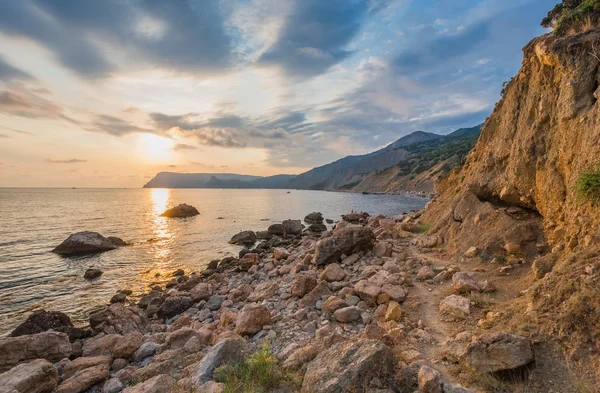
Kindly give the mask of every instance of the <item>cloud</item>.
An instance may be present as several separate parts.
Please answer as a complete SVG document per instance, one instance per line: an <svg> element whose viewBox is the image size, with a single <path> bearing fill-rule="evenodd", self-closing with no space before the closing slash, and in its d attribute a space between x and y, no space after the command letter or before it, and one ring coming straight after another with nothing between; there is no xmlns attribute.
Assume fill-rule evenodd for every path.
<svg viewBox="0 0 600 393"><path fill-rule="evenodd" d="M89 123L86 127L88 131L104 133L111 135L120 137L121 136L134 133L157 133L153 130L148 128L141 127L120 118L113 116L101 114L103 115L96 115L93 121Z"/></svg>
<svg viewBox="0 0 600 393"><path fill-rule="evenodd" d="M70 164L83 163L87 162L87 160L79 159L74 159L76 158L65 160L56 160L48 158L46 158L43 162L55 164Z"/></svg>
<svg viewBox="0 0 600 393"><path fill-rule="evenodd" d="M0 92L0 112L10 115L31 118L58 118L63 116L63 109L54 103L31 92L21 85L16 85L11 88Z"/></svg>
<svg viewBox="0 0 600 393"><path fill-rule="evenodd" d="M31 75L17 68L6 62L2 56L0 56L0 81L7 82L12 82L20 80L28 80L35 79Z"/></svg>
<svg viewBox="0 0 600 393"><path fill-rule="evenodd" d="M271 65L277 65L292 76L309 77L325 73L334 65L339 63L349 57L353 53L346 48L360 30L369 14L371 1L366 0L298 0L285 23L277 40L258 60L258 64ZM377 9L383 8L384 2L380 2Z"/></svg>
<svg viewBox="0 0 600 393"><path fill-rule="evenodd" d="M10 136L4 134L0 134L0 138L10 138Z"/></svg>
<svg viewBox="0 0 600 393"><path fill-rule="evenodd" d="M179 143L173 146L172 150L178 151L189 150L196 150L199 148L196 146L191 145L187 144Z"/></svg>
<svg viewBox="0 0 600 393"><path fill-rule="evenodd" d="M35 136L36 135L30 132L16 129L8 127L2 126L0 126L0 128L13 132L25 135Z"/></svg>

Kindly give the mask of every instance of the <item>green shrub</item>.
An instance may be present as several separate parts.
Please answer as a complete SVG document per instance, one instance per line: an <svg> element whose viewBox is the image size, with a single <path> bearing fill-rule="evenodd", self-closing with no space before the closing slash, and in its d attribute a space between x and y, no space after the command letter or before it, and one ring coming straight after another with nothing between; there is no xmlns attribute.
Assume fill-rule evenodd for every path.
<svg viewBox="0 0 600 393"><path fill-rule="evenodd" d="M553 27L558 34L564 34L572 30L577 31L585 30L597 26L600 19L600 0L564 0L555 6L542 21L541 24L544 27Z"/></svg>
<svg viewBox="0 0 600 393"><path fill-rule="evenodd" d="M214 374L217 381L225 384L224 393L265 393L273 391L276 387L285 386L293 388L298 386L295 376L287 373L282 370L271 354L268 346L266 343L253 354L246 358L243 362L232 365L226 365L216 369Z"/></svg>
<svg viewBox="0 0 600 393"><path fill-rule="evenodd" d="M577 192L580 198L584 199L590 202L595 206L600 206L600 161L595 168L588 170L583 171L579 176L577 183Z"/></svg>
<svg viewBox="0 0 600 393"><path fill-rule="evenodd" d="M415 224L410 228L410 232L415 233L422 233L426 234L428 233L430 229L430 225L425 223L417 223L419 224Z"/></svg>

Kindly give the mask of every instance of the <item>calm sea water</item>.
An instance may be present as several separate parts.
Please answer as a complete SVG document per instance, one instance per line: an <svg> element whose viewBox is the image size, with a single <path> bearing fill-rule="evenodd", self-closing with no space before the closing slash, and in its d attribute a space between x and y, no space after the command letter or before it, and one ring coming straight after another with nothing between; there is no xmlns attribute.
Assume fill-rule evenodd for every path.
<svg viewBox="0 0 600 393"><path fill-rule="evenodd" d="M240 247L227 244L231 236L241 230L264 230L271 224L287 219L301 219L311 211L321 211L326 218L339 219L341 214L354 210L390 215L424 207L426 199L404 196L367 195L313 191L256 190L185 189L0 189L0 336L24 320L30 311L41 308L66 312L75 321L83 321L90 312L102 305L119 289L132 289L137 296L154 283L168 281L171 272L181 267L187 271L202 269L210 260L238 254ZM118 236L134 245L96 255L79 257L61 257L50 252L70 234L84 230L97 231L106 236ZM202 215L187 219L169 219L158 216L166 209L182 202L194 205ZM91 282L83 279L83 272L92 265L105 271L100 279Z"/></svg>

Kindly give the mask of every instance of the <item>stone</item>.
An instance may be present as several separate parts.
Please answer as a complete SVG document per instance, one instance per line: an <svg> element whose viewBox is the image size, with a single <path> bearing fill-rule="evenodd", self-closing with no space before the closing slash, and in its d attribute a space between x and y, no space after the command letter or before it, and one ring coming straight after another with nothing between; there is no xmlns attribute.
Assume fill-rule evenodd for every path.
<svg viewBox="0 0 600 393"><path fill-rule="evenodd" d="M248 246L252 246L256 241L257 240L256 235L253 231L242 231L232 237L229 242L231 244Z"/></svg>
<svg viewBox="0 0 600 393"><path fill-rule="evenodd" d="M64 241L51 251L61 255L67 255L90 254L103 252L113 250L124 244L125 244L120 238L107 238L96 232L86 231L85 231L72 234Z"/></svg>
<svg viewBox="0 0 600 393"><path fill-rule="evenodd" d="M154 355L158 346L159 345L153 342L144 342L133 355L133 359L135 362L139 362L149 357Z"/></svg>
<svg viewBox="0 0 600 393"><path fill-rule="evenodd" d="M323 272L321 272L320 279L330 282L343 281L346 276L346 274L339 264L335 263L327 265Z"/></svg>
<svg viewBox="0 0 600 393"><path fill-rule="evenodd" d="M332 293L326 281L322 281L307 294L298 301L298 305L302 308L307 307L314 307L318 301L322 299L325 296L331 295Z"/></svg>
<svg viewBox="0 0 600 393"><path fill-rule="evenodd" d="M260 259L259 254L258 254L254 252L249 252L244 255L241 258L238 265L240 270L243 271L248 271L254 266L258 265Z"/></svg>
<svg viewBox="0 0 600 393"><path fill-rule="evenodd" d="M198 393L223 393L225 390L225 385L222 383L217 382L213 381L208 381L197 388L195 392Z"/></svg>
<svg viewBox="0 0 600 393"><path fill-rule="evenodd" d="M470 275L465 272L456 272L452 277L452 285L454 289L457 293L461 293L480 292L480 286Z"/></svg>
<svg viewBox="0 0 600 393"><path fill-rule="evenodd" d="M321 223L322 224L312 224L307 228L307 232L311 232L317 234L327 231L327 229L326 225Z"/></svg>
<svg viewBox="0 0 600 393"><path fill-rule="evenodd" d="M476 393L473 391L465 388L459 385L452 384L448 383L444 383L444 393Z"/></svg>
<svg viewBox="0 0 600 393"><path fill-rule="evenodd" d="M72 352L72 347L67 334L50 331L40 333L15 337L6 337L0 338L0 372L10 369L20 363L29 361L35 359L44 359L53 363L70 356Z"/></svg>
<svg viewBox="0 0 600 393"><path fill-rule="evenodd" d="M99 269L95 268L89 268L84 272L84 276L83 277L87 280L92 280L100 277L103 273L103 271Z"/></svg>
<svg viewBox="0 0 600 393"><path fill-rule="evenodd" d="M348 304L337 296L329 296L323 303L321 307L321 310L326 313L332 313L339 309L343 308L348 306Z"/></svg>
<svg viewBox="0 0 600 393"><path fill-rule="evenodd" d="M470 314L470 300L464 297L456 295L450 295L442 300L439 305L439 310L441 314L451 316L458 318L464 318Z"/></svg>
<svg viewBox="0 0 600 393"><path fill-rule="evenodd" d="M424 267L421 267L417 274L416 279L419 281L423 281L428 280L433 278L437 275L436 274L431 267L427 266L422 266Z"/></svg>
<svg viewBox="0 0 600 393"><path fill-rule="evenodd" d="M112 334L116 333L120 334L124 334L143 331L147 326L149 321L147 316L141 309L134 305L126 306L120 303L116 303L111 305L104 310L90 315L89 322L92 329L95 333L101 333Z"/></svg>
<svg viewBox="0 0 600 393"><path fill-rule="evenodd" d="M469 258L473 258L479 255L479 249L476 247L470 247L465 253L465 257Z"/></svg>
<svg viewBox="0 0 600 393"><path fill-rule="evenodd" d="M59 378L58 372L52 364L46 360L42 359L38 359L27 363L23 363L10 369L9 371L0 374L0 392L13 393L51 393L57 385Z"/></svg>
<svg viewBox="0 0 600 393"><path fill-rule="evenodd" d="M65 369L62 382L55 391L55 393L80 393L101 382L108 378L111 358L104 356L88 358L85 357L76 359L69 364Z"/></svg>
<svg viewBox="0 0 600 393"><path fill-rule="evenodd" d="M384 319L386 321L398 321L402 318L402 313L400 304L395 301L390 301L387 306L387 308Z"/></svg>
<svg viewBox="0 0 600 393"><path fill-rule="evenodd" d="M182 313L188 309L193 305L193 300L188 296L172 296L165 299L156 313L157 317L161 319L168 319L173 317Z"/></svg>
<svg viewBox="0 0 600 393"><path fill-rule="evenodd" d="M275 236L283 236L284 233L282 224L273 224L269 226L267 231L270 235Z"/></svg>
<svg viewBox="0 0 600 393"><path fill-rule="evenodd" d="M113 354L114 358L119 358L128 359L133 356L135 352L139 349L143 342L143 335L138 332L134 332L123 335L116 343Z"/></svg>
<svg viewBox="0 0 600 393"><path fill-rule="evenodd" d="M212 311L215 311L221 308L222 303L226 300L226 296L222 295L212 295L205 304L203 307Z"/></svg>
<svg viewBox="0 0 600 393"><path fill-rule="evenodd" d="M373 254L379 258L390 257L391 257L392 253L392 245L389 243L385 241L381 241L377 243L377 244L373 249Z"/></svg>
<svg viewBox="0 0 600 393"><path fill-rule="evenodd" d="M282 222L283 237L292 237L297 236L302 234L302 231L303 227L300 221L301 220L286 220Z"/></svg>
<svg viewBox="0 0 600 393"><path fill-rule="evenodd" d="M273 297L277 292L278 288L278 284L274 281L265 281L257 286L253 292L245 299L249 302L257 302Z"/></svg>
<svg viewBox="0 0 600 393"><path fill-rule="evenodd" d="M179 218L192 217L200 214L198 210L193 206L182 203L172 208L167 210L161 214L162 217L175 218Z"/></svg>
<svg viewBox="0 0 600 393"><path fill-rule="evenodd" d="M382 292L388 294L389 298L395 301L400 302L404 301L407 295L407 290L402 287L403 286L397 285L393 285L385 284L381 289Z"/></svg>
<svg viewBox="0 0 600 393"><path fill-rule="evenodd" d="M336 310L333 314L334 318L339 322L344 323L351 323L357 321L361 318L362 310L356 306L350 306L342 308Z"/></svg>
<svg viewBox="0 0 600 393"><path fill-rule="evenodd" d="M110 302L111 304L118 303L123 303L126 301L127 295L126 295L122 293L117 293L111 297Z"/></svg>
<svg viewBox="0 0 600 393"><path fill-rule="evenodd" d="M247 304L239 313L237 318L235 332L241 335L253 335L262 330L263 326L271 324L271 316L269 311L265 306L253 304Z"/></svg>
<svg viewBox="0 0 600 393"><path fill-rule="evenodd" d="M381 292L381 287L374 284L370 282L365 280L360 280L354 287L354 291L356 295L360 297L360 299L364 301L368 304L373 306L377 304L377 297Z"/></svg>
<svg viewBox="0 0 600 393"><path fill-rule="evenodd" d="M353 212L345 215L342 215L342 220L353 224L357 224L365 220L369 217L369 214L365 212L355 213L357 212Z"/></svg>
<svg viewBox="0 0 600 393"><path fill-rule="evenodd" d="M373 377L383 377L393 374L397 361L391 349L380 341L374 340L360 340L356 341L342 342L333 345L328 349L320 352L315 359L308 364L301 388L301 393L329 393L348 392L359 386L367 386Z"/></svg>
<svg viewBox="0 0 600 393"><path fill-rule="evenodd" d="M212 286L207 283L198 283L189 293L190 298L191 296L192 301L196 303L202 301L202 300L206 301L209 299L213 292Z"/></svg>
<svg viewBox="0 0 600 393"><path fill-rule="evenodd" d="M89 330L80 329L74 327L69 317L65 313L54 311L45 311L44 309L35 311L28 316L27 320L22 323L13 330L10 334L11 337L15 337L40 333L51 330L68 334L70 341L87 337L90 333Z"/></svg>
<svg viewBox="0 0 600 393"><path fill-rule="evenodd" d="M534 355L531 342L527 338L503 332L498 332L494 333L487 333L475 338L468 346L465 358L467 366L473 370L484 373L492 373L516 369L526 365L534 361Z"/></svg>
<svg viewBox="0 0 600 393"><path fill-rule="evenodd" d="M442 382L441 374L436 370L430 367L426 366L421 366L418 373L418 386L420 390L424 393L443 393Z"/></svg>
<svg viewBox="0 0 600 393"><path fill-rule="evenodd" d="M212 347L208 353L203 358L195 367L194 376L194 381L197 386L201 386L213 378L213 373L215 369L223 365L239 362L243 359L242 352L242 344L240 340L232 338L224 340Z"/></svg>
<svg viewBox="0 0 600 393"><path fill-rule="evenodd" d="M307 224L319 224L323 223L323 217L321 213L319 212L312 212L305 217L304 220Z"/></svg>
<svg viewBox="0 0 600 393"><path fill-rule="evenodd" d="M297 297L301 298L305 296L317 286L317 280L313 277L307 274L298 274L295 278L290 290L290 294Z"/></svg>
<svg viewBox="0 0 600 393"><path fill-rule="evenodd" d="M278 247L273 250L273 258L277 261L283 260L287 259L290 255L288 251L284 248L280 247Z"/></svg>
<svg viewBox="0 0 600 393"><path fill-rule="evenodd" d="M108 356L113 357L114 351L118 343L124 336L117 334L100 334L86 340L83 346L82 356L87 357L104 356Z"/></svg>
<svg viewBox="0 0 600 393"><path fill-rule="evenodd" d="M173 332L167 337L166 344L172 349L176 348L180 348L184 346L193 337L197 338L201 346L205 346L210 344L212 340L212 332L207 329L196 330L188 327L184 327Z"/></svg>
<svg viewBox="0 0 600 393"><path fill-rule="evenodd" d="M172 377L165 374L161 374L149 379L144 382L127 388L123 390L123 393L162 393L169 392L173 386L174 381Z"/></svg>
<svg viewBox="0 0 600 393"><path fill-rule="evenodd" d="M314 263L318 266L320 266L338 262L343 254L348 255L361 251L369 250L373 248L374 239L374 235L371 229L362 227L347 227L334 231L332 236L326 238L321 240L317 243L314 259Z"/></svg>
<svg viewBox="0 0 600 393"><path fill-rule="evenodd" d="M122 382L117 378L110 378L104 384L102 389L102 393L119 393L123 390L124 386Z"/></svg>

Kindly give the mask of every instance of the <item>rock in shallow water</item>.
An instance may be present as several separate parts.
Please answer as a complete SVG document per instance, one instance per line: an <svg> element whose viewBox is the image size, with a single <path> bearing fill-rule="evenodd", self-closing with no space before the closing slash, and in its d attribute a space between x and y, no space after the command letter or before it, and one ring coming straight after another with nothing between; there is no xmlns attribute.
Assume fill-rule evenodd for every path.
<svg viewBox="0 0 600 393"><path fill-rule="evenodd" d="M193 217L200 214L196 208L190 205L184 203L178 205L175 207L167 210L160 215L164 217L175 218Z"/></svg>
<svg viewBox="0 0 600 393"><path fill-rule="evenodd" d="M84 278L88 280L92 280L97 278L101 276L103 273L103 271L99 269L95 268L90 268L86 270L84 274Z"/></svg>
<svg viewBox="0 0 600 393"><path fill-rule="evenodd" d="M52 250L55 253L62 255L71 255L96 253L113 250L121 246L127 244L122 240L115 237L111 237L107 238L96 232L86 231L85 231L72 234L57 247Z"/></svg>

